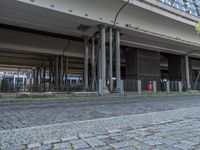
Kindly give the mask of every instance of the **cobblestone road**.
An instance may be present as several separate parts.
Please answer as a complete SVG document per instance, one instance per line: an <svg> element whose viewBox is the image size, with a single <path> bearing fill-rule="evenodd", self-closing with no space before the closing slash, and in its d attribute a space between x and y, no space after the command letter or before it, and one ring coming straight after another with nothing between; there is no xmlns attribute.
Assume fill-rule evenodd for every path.
<svg viewBox="0 0 200 150"><path fill-rule="evenodd" d="M94 119L99 118L105 118L109 117L136 114L140 114L150 112L154 112L168 110L173 110L179 108L186 108L200 106L200 97L186 97L182 98L181 97L177 98L172 98L150 99L137 99L123 100L123 98L116 98L112 100L107 100L105 97L105 100L99 101L86 100L73 102L73 101L60 100L56 102L54 101L50 101L44 102L46 101L30 103L27 101L16 103L0 103L0 130L8 129L21 128L35 126L51 124L77 121Z"/></svg>
<svg viewBox="0 0 200 150"><path fill-rule="evenodd" d="M37 143L25 145L21 146L25 148L42 149L77 150L81 149L90 150L112 150L116 149L123 150L194 150L200 150L200 118L196 119L188 119L180 121L170 123L166 124L161 124L148 127L138 128L140 129L134 129L130 127L126 129L122 129L108 130L107 133L101 134L80 134L76 136L67 137L60 140L55 141L49 140L45 141L42 143Z"/></svg>
<svg viewBox="0 0 200 150"><path fill-rule="evenodd" d="M200 109L198 108L191 108L189 109L182 109L160 112L137 115L132 115L107 119L101 119L97 120L54 125L36 128L23 129L11 131L0 131L0 147L4 150L48 150L112 150L116 149L123 150L200 150L200 115L199 117Z"/></svg>

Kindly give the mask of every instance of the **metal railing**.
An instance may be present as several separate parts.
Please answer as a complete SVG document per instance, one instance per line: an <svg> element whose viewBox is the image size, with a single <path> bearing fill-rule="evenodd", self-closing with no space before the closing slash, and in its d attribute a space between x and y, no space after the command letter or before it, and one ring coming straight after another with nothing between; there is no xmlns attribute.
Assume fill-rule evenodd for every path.
<svg viewBox="0 0 200 150"><path fill-rule="evenodd" d="M66 92L70 93L68 92L78 91L82 91L84 87L83 84L73 84L58 86L47 84L43 85L45 84L34 85L30 84L32 85L23 85L17 86L11 85L7 84L9 85L4 86L6 85L0 85L0 92L3 93L9 93L26 92Z"/></svg>

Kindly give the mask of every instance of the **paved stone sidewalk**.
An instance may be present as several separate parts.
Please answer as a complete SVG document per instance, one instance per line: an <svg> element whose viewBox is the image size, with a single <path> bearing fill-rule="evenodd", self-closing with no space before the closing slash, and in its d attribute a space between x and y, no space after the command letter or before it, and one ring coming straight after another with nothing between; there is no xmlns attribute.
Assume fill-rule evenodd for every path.
<svg viewBox="0 0 200 150"><path fill-rule="evenodd" d="M145 113L162 111L179 109L180 108L196 107L200 107L200 100L199 102L200 97L183 97L161 98L157 99L153 98L145 98L125 99L122 97L118 98L99 100L69 101L64 100L46 101L38 101L30 103L30 101L26 100L22 103L23 102L14 102L9 104L0 102L0 130L11 129L22 128L52 124L57 123L62 123L78 121L95 119L102 118L107 118L116 116L120 116L137 114L141 114Z"/></svg>
<svg viewBox="0 0 200 150"><path fill-rule="evenodd" d="M38 150L48 150L52 149L67 150L111 150L115 149L126 150L158 150L194 150L200 150L200 107L195 108L181 109L161 112L157 112L144 114L116 117L105 119L98 119L94 120L60 124L44 126L41 126L23 129L0 131L0 141L1 149L6 150L21 150L25 149Z"/></svg>

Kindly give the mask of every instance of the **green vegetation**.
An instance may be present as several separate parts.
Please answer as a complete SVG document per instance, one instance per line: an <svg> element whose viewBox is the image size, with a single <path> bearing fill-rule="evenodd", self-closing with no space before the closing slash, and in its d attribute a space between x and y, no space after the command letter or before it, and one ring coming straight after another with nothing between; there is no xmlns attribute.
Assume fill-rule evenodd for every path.
<svg viewBox="0 0 200 150"><path fill-rule="evenodd" d="M198 34L200 33L200 22L196 24L195 28Z"/></svg>

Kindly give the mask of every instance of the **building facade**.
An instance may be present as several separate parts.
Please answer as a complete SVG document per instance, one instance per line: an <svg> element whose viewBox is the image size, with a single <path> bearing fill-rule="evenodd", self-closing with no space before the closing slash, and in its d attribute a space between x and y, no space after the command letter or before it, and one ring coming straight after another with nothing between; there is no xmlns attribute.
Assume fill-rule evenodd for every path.
<svg viewBox="0 0 200 150"><path fill-rule="evenodd" d="M134 91L138 89L138 81L140 81L142 90L147 90L148 83L156 83L158 90L166 90L166 82L170 81L171 90L176 90L179 81L181 82L184 90L193 90L200 89L199 81L200 71L200 37L195 30L195 26L200 20L200 0L108 0L83 0L85 1L65 0L1 0L0 5L0 65L5 67L22 68L27 68L31 70L30 89L26 88L26 91L70 91L74 90L97 91L102 95L107 92L118 92L124 89L126 91ZM76 78L76 83L70 80Z"/></svg>

